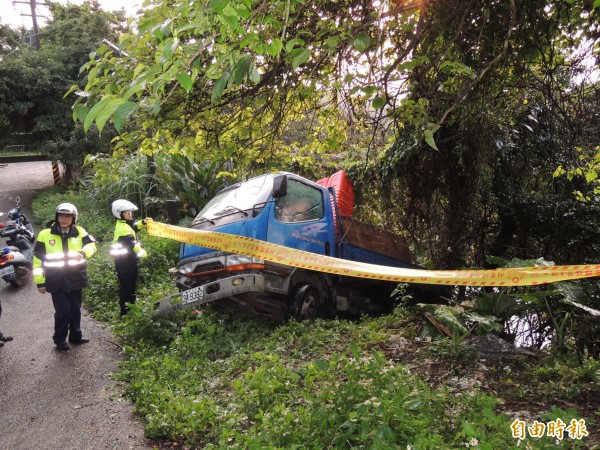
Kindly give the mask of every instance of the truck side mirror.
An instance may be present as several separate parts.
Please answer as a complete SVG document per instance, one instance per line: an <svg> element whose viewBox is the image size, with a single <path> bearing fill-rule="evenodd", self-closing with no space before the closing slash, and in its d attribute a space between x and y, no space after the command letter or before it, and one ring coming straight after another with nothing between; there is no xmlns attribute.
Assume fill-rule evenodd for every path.
<svg viewBox="0 0 600 450"><path fill-rule="evenodd" d="M178 211L177 202L176 200L166 200L166 206L167 216L170 222L174 224L178 223L179 219Z"/></svg>
<svg viewBox="0 0 600 450"><path fill-rule="evenodd" d="M273 197L276 199L283 197L287 195L287 176L282 174L276 176L273 181Z"/></svg>

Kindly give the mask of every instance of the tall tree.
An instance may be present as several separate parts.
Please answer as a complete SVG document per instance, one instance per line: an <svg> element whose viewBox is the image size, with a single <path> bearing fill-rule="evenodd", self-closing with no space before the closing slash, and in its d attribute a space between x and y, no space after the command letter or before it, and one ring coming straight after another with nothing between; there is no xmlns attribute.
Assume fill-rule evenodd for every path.
<svg viewBox="0 0 600 450"><path fill-rule="evenodd" d="M405 229L412 230L414 241L425 245L435 266L445 268L485 264L485 256L491 251L502 256L526 258L541 255L564 262L577 253L564 245L581 232L581 226L566 226L556 218L571 209L587 209L586 205L576 205L567 188L553 180L552 173L561 162L571 158L589 123L579 106L582 92L594 86L578 80L577 75L586 72L585 57L593 49L598 37L594 18L598 13L578 2L516 1L464 2L448 0L434 3L423 18L428 30L415 50L414 58L427 60L413 71L413 88L409 97L415 101L426 99L425 109L427 117L438 126L435 150L413 139L414 130L405 129L383 159L379 173L386 172L384 188L394 185L408 207L400 219ZM556 208L557 202L565 208Z"/></svg>
<svg viewBox="0 0 600 450"><path fill-rule="evenodd" d="M0 66L0 138L8 139L16 136L67 165L67 176L73 167L80 166L86 153L109 150L109 135L105 136L103 143L95 135L88 138L74 126L70 101L63 98L64 94L73 84L81 82L80 67L87 61L89 53L100 45L103 39L116 40L125 19L123 13L109 13L102 11L98 2L85 2L82 6L72 5L63 6L57 3L49 3L52 18L40 31L41 49L37 51L29 45L12 45L12 52L5 55Z"/></svg>
<svg viewBox="0 0 600 450"><path fill-rule="evenodd" d="M11 133L9 125L11 124L11 116L14 116L16 111L22 111L27 108L27 105L21 105L18 99L14 98L14 85L12 77L8 75L13 73L11 69L1 72L8 76L0 76L0 139L4 141ZM27 48L28 44L22 38L24 30L18 31L13 29L7 25L0 24L0 70L8 68L12 55L23 47Z"/></svg>

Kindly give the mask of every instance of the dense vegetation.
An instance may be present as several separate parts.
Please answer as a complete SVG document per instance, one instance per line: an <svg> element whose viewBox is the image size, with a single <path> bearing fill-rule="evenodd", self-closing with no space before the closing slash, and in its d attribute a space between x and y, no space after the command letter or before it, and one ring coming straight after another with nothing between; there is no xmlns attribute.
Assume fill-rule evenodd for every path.
<svg viewBox="0 0 600 450"><path fill-rule="evenodd" d="M143 267L139 306L123 321L118 320L115 285L106 249L112 225L106 206L119 196L141 205L142 214L160 217L162 200L175 197L191 215L222 186L264 171L285 169L316 180L344 167L355 184L359 218L407 235L416 261L427 267L449 269L534 265L599 263L598 211L600 144L598 65L600 0L381 1L147 0L139 17L126 29L122 16L104 13L93 3L53 7L53 18L42 32L42 49L38 52L26 47L19 32L0 26L0 138L4 144L27 131L50 154L83 173L71 191L45 195L35 203L35 216L47 219L51 206L68 196L82 208L82 222L98 237L101 249L90 265L94 283L86 294L89 310L114 326L129 357L119 376L146 423L148 436L199 447L284 448L508 448L519 445L546 448L598 445L599 366L598 311L600 288L596 279L538 287L497 290L457 288L449 307L399 307L390 316L360 320L276 325L209 308L159 321L152 313L152 302L174 290L165 273L176 262L176 244L146 237L150 257ZM590 435L581 440L527 437L523 443L510 434L514 419L547 421L585 419ZM492 335L533 348L530 355L480 355L467 341Z"/></svg>
<svg viewBox="0 0 600 450"><path fill-rule="evenodd" d="M112 325L127 357L116 377L123 382L125 395L135 403L137 412L145 422L147 436L177 448L470 448L491 449L527 446L534 448L591 448L598 443L597 415L600 404L600 362L594 357L577 355L577 335L583 333L588 317L558 300L567 298L560 285L552 296L514 290L510 294L528 301L519 305L506 293L481 295L471 309L468 304L452 307L397 307L390 316L364 317L359 321L337 320L282 324L242 316L239 312L208 308L159 319L153 313L153 302L175 291L165 272L176 260L178 247L173 241L141 236L150 256L142 262L140 296L133 311L121 320L119 314L117 283L109 251L113 222L100 193L56 192L44 193L33 202L35 218L40 223L52 214L55 203L67 200L80 206L80 223L95 235L100 249L90 261L90 286L85 293L85 304L95 317ZM523 318L544 317L563 322L556 332L544 335L545 349L525 351L493 349L491 354L478 352L476 339L505 332L517 311ZM516 419L530 425L560 421L584 425L589 436L565 433L562 441L548 435L518 440L510 427ZM452 338L436 333L433 324L442 324L453 331ZM532 337L531 331L520 334L521 343ZM584 287L577 283L567 283L571 288ZM475 316L480 326L472 327Z"/></svg>

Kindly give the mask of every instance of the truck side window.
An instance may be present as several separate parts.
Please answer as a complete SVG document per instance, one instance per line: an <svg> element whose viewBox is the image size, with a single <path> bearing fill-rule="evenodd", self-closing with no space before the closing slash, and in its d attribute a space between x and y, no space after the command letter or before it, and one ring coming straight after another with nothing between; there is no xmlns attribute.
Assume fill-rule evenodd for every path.
<svg viewBox="0 0 600 450"><path fill-rule="evenodd" d="M278 221L286 223L306 221L310 220L321 219L324 214L322 193L319 190L293 179L288 179L288 186L287 195L276 200L275 205L275 217Z"/></svg>

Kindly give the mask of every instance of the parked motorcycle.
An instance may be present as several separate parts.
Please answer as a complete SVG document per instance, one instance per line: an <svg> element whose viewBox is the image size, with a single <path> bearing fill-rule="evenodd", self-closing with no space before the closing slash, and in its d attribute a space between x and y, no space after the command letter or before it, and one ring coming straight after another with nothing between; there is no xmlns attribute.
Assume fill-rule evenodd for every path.
<svg viewBox="0 0 600 450"><path fill-rule="evenodd" d="M0 250L0 277L10 284L14 287L19 287L31 277L35 237L31 223L21 211L20 198L16 197L17 206L8 211L7 216L9 220L5 223L0 223L0 238L5 238L7 246ZM0 216L5 215L0 212Z"/></svg>

